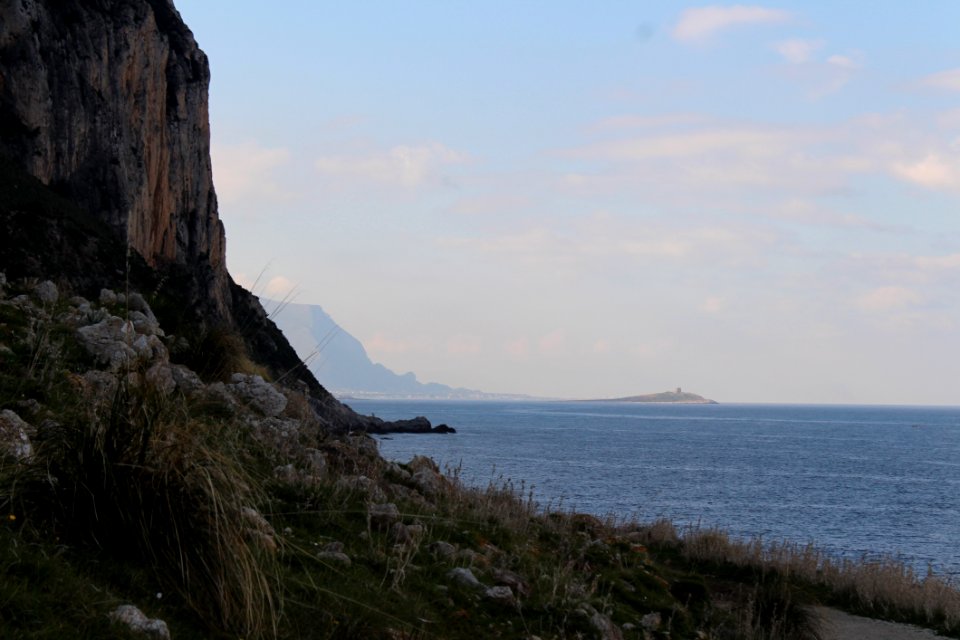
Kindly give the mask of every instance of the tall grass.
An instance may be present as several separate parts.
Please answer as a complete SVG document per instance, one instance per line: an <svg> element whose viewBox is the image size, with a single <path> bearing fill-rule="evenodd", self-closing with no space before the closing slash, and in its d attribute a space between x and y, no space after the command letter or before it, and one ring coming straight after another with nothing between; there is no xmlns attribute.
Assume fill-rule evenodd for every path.
<svg viewBox="0 0 960 640"><path fill-rule="evenodd" d="M960 633L960 592L954 582L930 572L922 576L909 566L892 558L836 559L812 544L803 545L787 542L765 543L761 540L737 540L722 530L693 527L679 532L667 521L660 521L645 529L651 541L677 546L685 558L697 564L718 564L776 574L789 581L814 588L825 601L841 605L867 615L922 624L954 635Z"/></svg>
<svg viewBox="0 0 960 640"><path fill-rule="evenodd" d="M276 593L277 575L275 557L245 513L266 501L258 480L252 473L243 430L233 423L206 421L193 415L183 399L161 397L148 389L119 384L106 412L95 411L96 403L80 401L62 424L52 425L37 437L35 459L31 464L18 466L15 476L6 478L4 492L15 511L67 542L92 545L126 561L141 562L153 568L160 583L180 594L185 604L215 628L233 631L246 637L257 637L276 628L278 605Z"/></svg>

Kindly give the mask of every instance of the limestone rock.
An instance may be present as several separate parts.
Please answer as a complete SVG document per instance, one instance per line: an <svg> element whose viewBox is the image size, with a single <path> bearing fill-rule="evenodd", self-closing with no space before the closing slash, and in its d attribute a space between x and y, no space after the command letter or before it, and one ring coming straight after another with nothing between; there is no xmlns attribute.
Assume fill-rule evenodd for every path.
<svg viewBox="0 0 960 640"><path fill-rule="evenodd" d="M412 481L417 488L424 494L428 496L434 496L440 493L443 487L443 478L436 472L429 469L423 469L412 474Z"/></svg>
<svg viewBox="0 0 960 640"><path fill-rule="evenodd" d="M343 552L331 551L319 551L316 556L319 560L328 564L341 566L342 567L351 567L352 562L349 556Z"/></svg>
<svg viewBox="0 0 960 640"><path fill-rule="evenodd" d="M132 324L125 321L115 316L110 317L96 324L81 327L76 331L80 342L99 364L106 365L107 369L114 372L119 371L133 364L137 357L137 352L131 347L136 335Z"/></svg>
<svg viewBox="0 0 960 640"><path fill-rule="evenodd" d="M144 374L145 381L151 388L157 391L163 396L167 396L174 392L177 387L170 365L163 362L157 362L148 369Z"/></svg>
<svg viewBox="0 0 960 640"><path fill-rule="evenodd" d="M483 591L486 589L469 568L461 567L450 570L446 575L449 581L456 585L470 590Z"/></svg>
<svg viewBox="0 0 960 640"><path fill-rule="evenodd" d="M456 546L450 543L443 541L436 541L429 546L428 549L434 556L441 559L445 559L453 557L457 550Z"/></svg>
<svg viewBox="0 0 960 640"><path fill-rule="evenodd" d="M25 461L33 456L33 448L29 435L30 427L18 414L10 410L2 410L0 414L0 455L7 454L19 461Z"/></svg>
<svg viewBox="0 0 960 640"><path fill-rule="evenodd" d="M215 275L209 293L226 307L229 293L224 257L224 232L218 216L211 171L208 112L209 63L171 2L65 3L54 0L20 0L0 4L0 57L6 82L0 85L0 119L5 123L0 152L45 184L58 184L81 208L98 215L150 263L210 264Z"/></svg>
<svg viewBox="0 0 960 640"><path fill-rule="evenodd" d="M59 300L59 292L56 286L53 282L47 280L38 284L34 289L33 293L42 304L47 305L53 305Z"/></svg>
<svg viewBox="0 0 960 640"><path fill-rule="evenodd" d="M177 390L186 395L191 395L196 392L201 391L204 387L203 383L197 374L185 366L176 364L170 365L171 376L174 381Z"/></svg>
<svg viewBox="0 0 960 640"><path fill-rule="evenodd" d="M510 586L494 586L487 588L484 592L484 597L505 606L516 607L517 601Z"/></svg>
<svg viewBox="0 0 960 640"><path fill-rule="evenodd" d="M373 504L368 507L368 517L372 525L380 527L387 527L400 520L400 514L398 509L394 503L385 503L383 504Z"/></svg>
<svg viewBox="0 0 960 640"><path fill-rule="evenodd" d="M117 622L124 624L133 631L146 637L157 640L170 640L170 634L167 626L164 621L157 619L149 619L143 612L133 605L122 605L110 613L110 618Z"/></svg>
<svg viewBox="0 0 960 640"><path fill-rule="evenodd" d="M598 632L599 636L602 640L623 640L623 635L622 631L617 625L613 623L610 617L598 612L594 611L590 618L590 625Z"/></svg>
<svg viewBox="0 0 960 640"><path fill-rule="evenodd" d="M274 417L280 414L285 409L288 399L260 376L237 373L231 377L231 383L226 386L227 390L241 402L250 406L268 417Z"/></svg>
<svg viewBox="0 0 960 640"><path fill-rule="evenodd" d="M641 626L648 631L656 631L660 626L662 621L660 612L655 612L644 615L641 619Z"/></svg>

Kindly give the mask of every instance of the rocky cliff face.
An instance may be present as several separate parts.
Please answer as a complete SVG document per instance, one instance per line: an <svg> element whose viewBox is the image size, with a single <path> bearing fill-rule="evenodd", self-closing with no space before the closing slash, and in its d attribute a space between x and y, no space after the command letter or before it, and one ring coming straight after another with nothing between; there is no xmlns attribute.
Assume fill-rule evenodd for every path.
<svg viewBox="0 0 960 640"><path fill-rule="evenodd" d="M0 11L0 152L37 178L111 226L154 267L169 263L199 268L206 274L204 286L222 317L229 317L230 295L224 257L224 230L218 216L211 172L207 92L210 75L207 60L170 0L3 0Z"/></svg>

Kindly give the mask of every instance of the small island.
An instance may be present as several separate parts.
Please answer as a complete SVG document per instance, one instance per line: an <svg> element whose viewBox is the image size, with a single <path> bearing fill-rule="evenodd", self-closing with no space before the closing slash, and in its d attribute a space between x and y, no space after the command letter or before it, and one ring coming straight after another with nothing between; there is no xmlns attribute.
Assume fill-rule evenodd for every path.
<svg viewBox="0 0 960 640"><path fill-rule="evenodd" d="M683 392L681 388L677 387L674 391L669 391L658 393L600 400L594 400L592 401L611 402L656 403L687 404L718 404L716 401L708 399L696 394L687 392Z"/></svg>

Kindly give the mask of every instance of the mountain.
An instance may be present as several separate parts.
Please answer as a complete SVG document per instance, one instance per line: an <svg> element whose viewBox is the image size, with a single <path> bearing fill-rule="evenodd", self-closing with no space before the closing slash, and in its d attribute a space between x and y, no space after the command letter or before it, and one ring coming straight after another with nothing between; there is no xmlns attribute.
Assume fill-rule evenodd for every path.
<svg viewBox="0 0 960 640"><path fill-rule="evenodd" d="M387 397L461 399L491 399L512 397L487 393L435 383L421 383L412 372L399 374L378 363L372 361L361 342L340 326L320 306L277 302L264 300L265 308L276 310L271 317L320 383L340 397Z"/></svg>

